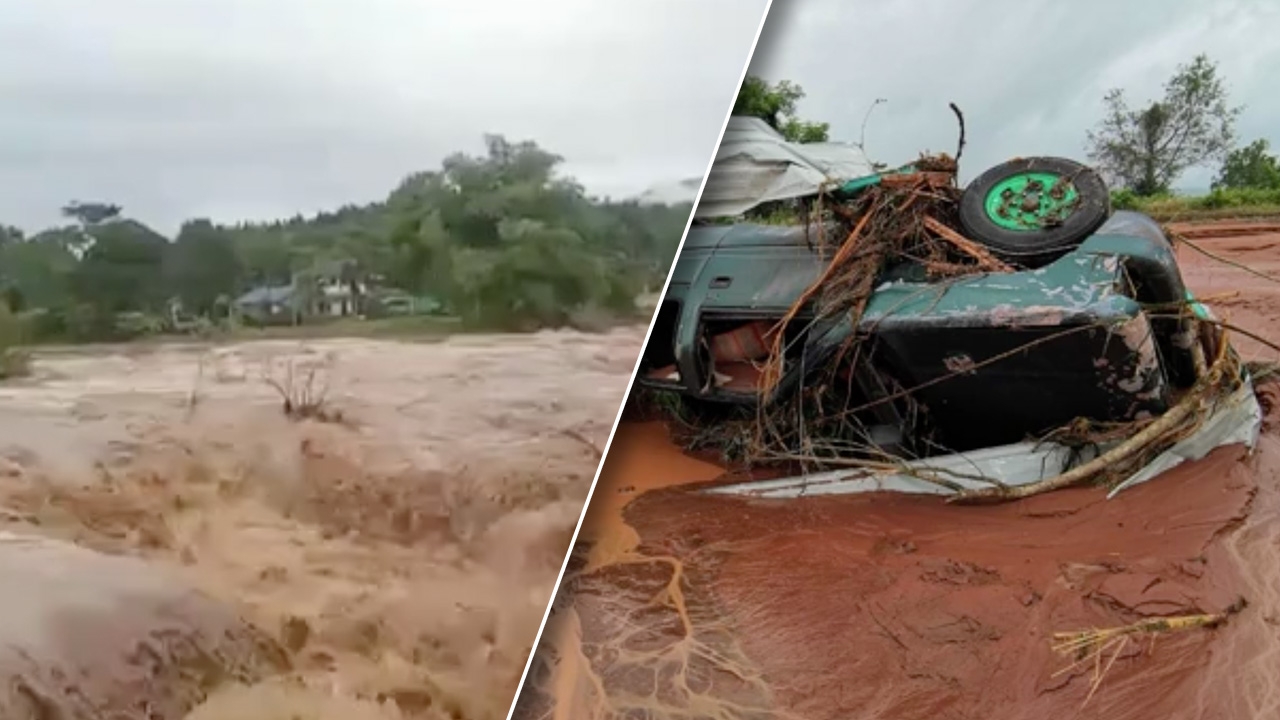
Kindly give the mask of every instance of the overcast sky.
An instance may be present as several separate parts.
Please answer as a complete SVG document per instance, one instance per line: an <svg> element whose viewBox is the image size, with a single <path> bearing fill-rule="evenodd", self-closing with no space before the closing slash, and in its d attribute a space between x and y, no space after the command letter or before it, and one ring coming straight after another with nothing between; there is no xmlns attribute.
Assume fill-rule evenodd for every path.
<svg viewBox="0 0 1280 720"><path fill-rule="evenodd" d="M1110 87L1124 88L1132 105L1158 98L1176 66L1203 52L1218 62L1234 103L1247 105L1237 125L1242 144L1263 136L1280 147L1280 0L1148 0L1144 2L1033 0L775 0L750 70L772 81L787 79L800 83L809 95L799 106L805 119L831 122L833 139L857 141L864 114L877 97L889 100L872 113L864 139L871 158L892 164L913 159L923 150L954 152L958 129L946 103L955 101L965 113L969 140L962 161L962 181L1012 156L1059 155L1084 160L1085 134L1102 115L1102 97ZM1177 185L1186 188L1206 188L1215 169L1191 171Z"/></svg>
<svg viewBox="0 0 1280 720"><path fill-rule="evenodd" d="M32 230L58 221L57 209L69 199L117 201L132 215L169 232L188 216L209 216L219 220L277 217L382 198L408 172L432 168L454 150L481 151L484 132L532 140L568 158L567 169L597 194L634 195L653 185L701 175L710 157L767 0L646 0L637 3L590 0L488 0L479 3L412 0L2 0L0 33L0 221Z"/></svg>

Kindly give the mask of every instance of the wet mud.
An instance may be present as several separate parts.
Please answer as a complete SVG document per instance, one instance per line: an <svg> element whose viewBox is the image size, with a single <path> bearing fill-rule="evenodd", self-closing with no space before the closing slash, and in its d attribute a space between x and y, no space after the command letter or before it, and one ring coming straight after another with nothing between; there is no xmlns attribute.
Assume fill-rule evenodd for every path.
<svg viewBox="0 0 1280 720"><path fill-rule="evenodd" d="M1089 717L1130 720L1263 718L1280 715L1280 539L1280 393L1268 386L1260 391L1270 413L1257 451L1226 447L1107 501L1100 489L1071 490L993 507L954 507L929 498L884 494L777 501L702 495L692 492L720 472L683 456L656 424L623 423L596 492L588 518L598 532L579 543L517 709L517 718L957 718ZM1280 338L1280 286L1185 248L1180 252L1185 278L1224 320L1266 338ZM1124 626L1146 618L1218 613L1238 611L1219 627L1139 635L1105 656L1105 672L1092 661L1077 666L1052 650L1052 634ZM1196 227L1196 244L1246 268L1280 277L1280 232L1222 225L1223 233ZM1276 359L1276 352L1238 333L1232 337L1247 359ZM610 542L630 550L596 550Z"/></svg>
<svg viewBox="0 0 1280 720"><path fill-rule="evenodd" d="M1171 230L1184 234L1198 247L1217 257L1211 257L1185 246L1178 247L1178 257L1184 278L1195 293L1206 298L1221 319L1274 343L1280 338L1280 284L1267 278L1280 278L1280 223L1223 222L1219 223L1189 223L1172 225ZM1246 359L1280 360L1280 353L1243 334L1238 333L1231 338L1233 343Z"/></svg>
<svg viewBox="0 0 1280 720"><path fill-rule="evenodd" d="M132 717L258 720L505 717L594 473L597 457L583 442L603 445L644 335L641 327L601 335L569 333L462 338L431 344L345 340L249 343L217 347L126 347L44 353L35 358L36 377L0 386L0 530L75 559L64 562L0 543L0 563L15 584L0 590L0 645L14 648L21 661L0 653L0 676L17 694L10 704L34 718ZM291 367L295 384L315 370L327 422L288 420L269 377L285 384ZM32 633L31 622L55 622L85 645L76 651L65 632Z"/></svg>

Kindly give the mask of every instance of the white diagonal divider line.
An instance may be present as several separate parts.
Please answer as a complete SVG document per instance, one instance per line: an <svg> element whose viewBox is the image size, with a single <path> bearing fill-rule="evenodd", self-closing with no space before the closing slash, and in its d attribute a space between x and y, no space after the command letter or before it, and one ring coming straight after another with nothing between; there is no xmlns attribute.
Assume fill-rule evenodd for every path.
<svg viewBox="0 0 1280 720"><path fill-rule="evenodd" d="M617 412L580 514L535 637L506 717L510 720L528 678L528 674L546 628L549 615L563 580L571 554L576 542L620 422L622 412L633 388L643 355L656 322L656 318L668 288L676 262L682 250L697 207L707 184L708 177L714 163L740 89L745 79L774 0L766 0L765 7L742 68L729 105L695 197L682 236L672 260L660 294L624 394L621 399Z"/></svg>

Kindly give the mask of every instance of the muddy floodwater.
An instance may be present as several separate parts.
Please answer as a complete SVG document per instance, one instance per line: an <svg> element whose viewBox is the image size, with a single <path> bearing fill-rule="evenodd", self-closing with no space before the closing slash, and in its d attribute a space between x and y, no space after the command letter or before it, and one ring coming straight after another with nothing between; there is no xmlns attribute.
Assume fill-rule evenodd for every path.
<svg viewBox="0 0 1280 720"><path fill-rule="evenodd" d="M83 639L96 638L101 650L81 677L27 653L21 682L39 687L42 705L30 717L100 717L74 703L103 712L93 688L111 688L115 703L138 710L136 717L221 719L504 718L597 465L590 443L603 446L643 339L644 327L597 335L556 331L524 336L474 336L429 343L342 340L61 350L36 355L34 377L0 386L0 528L11 536L69 541L102 554L137 558L203 593L198 603L179 591L148 590L170 623L179 597L187 617L196 639L235 634L224 629L236 614L250 622L242 645L259 654L249 671L202 667L198 683L187 674L170 679L196 687L167 697L169 713L156 713L154 657L143 657L141 639L76 605ZM158 583L135 563L121 569L73 552L65 573L39 576L51 595L115 593L130 598L122 572L138 574L136 585ZM301 395L310 376L312 393L326 398L319 420L286 419L277 386ZM35 574L69 550L3 546L10 557L55 559L5 564ZM0 622L1 646L23 629ZM170 628L150 632L151 647L163 647ZM202 654L204 666L232 652L219 649ZM134 617L153 605L125 601Z"/></svg>
<svg viewBox="0 0 1280 720"><path fill-rule="evenodd" d="M725 480L725 468L681 454L660 423L622 423L518 710L517 718L772 718L909 720L1059 718L1247 720L1280 716L1280 428L1274 408L1277 392L1269 386L1260 392L1269 415L1255 454L1230 446L1107 501L1098 489L1069 490L996 507L955 507L933 498L883 494L774 501L697 494L696 487ZM1223 224L1180 228L1229 265L1182 247L1183 276L1223 320L1266 338L1280 338L1280 286L1255 273L1280 277L1280 226ZM1241 606L1223 627L1162 634L1116 646L1098 683L1091 661L1076 667L1050 649L1052 634L1127 625L1143 617L1218 613ZM1237 332L1231 337L1246 359L1279 359L1266 345Z"/></svg>

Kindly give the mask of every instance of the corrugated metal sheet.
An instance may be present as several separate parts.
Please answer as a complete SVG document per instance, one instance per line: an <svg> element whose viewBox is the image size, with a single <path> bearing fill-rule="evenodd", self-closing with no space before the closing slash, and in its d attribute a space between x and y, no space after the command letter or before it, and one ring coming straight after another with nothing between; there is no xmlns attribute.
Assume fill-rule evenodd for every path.
<svg viewBox="0 0 1280 720"><path fill-rule="evenodd" d="M872 175L876 172L862 150L845 143L824 143L802 144L790 142L759 118L735 116L730 119L695 216L701 218L738 216L762 203L808 196L818 193L824 186Z"/></svg>
<svg viewBox="0 0 1280 720"><path fill-rule="evenodd" d="M293 286L287 286L261 287L252 289L236 299L236 305L254 305L285 304L293 297Z"/></svg>
<svg viewBox="0 0 1280 720"><path fill-rule="evenodd" d="M970 489L990 486L976 477L992 478L1010 486L1028 485L1060 474L1069 469L1070 449L1054 443L1033 443L1029 442L984 449L905 463L906 472L878 472L867 470L836 470L780 479L752 481L703 490L709 494L741 495L762 498L794 498L819 495L840 495L873 492L949 495L952 491L911 473L924 471ZM1206 421L1193 433L1157 456L1114 488L1106 497L1111 498L1125 489L1152 479L1184 462L1199 460L1217 447L1241 445L1253 450L1258 441L1263 414L1251 383L1246 382L1231 395L1220 402ZM1076 459L1081 462L1091 460L1093 456L1087 455ZM1114 447L1113 442L1098 449L1104 451Z"/></svg>

